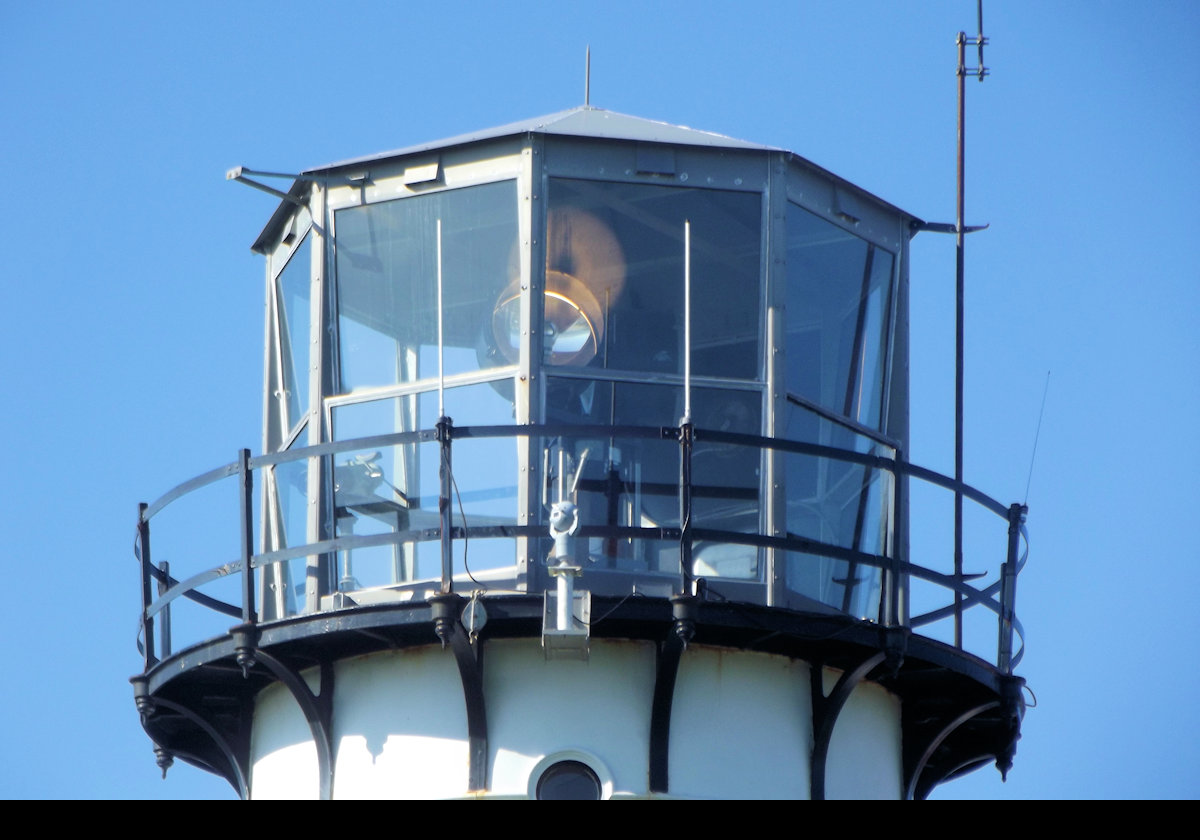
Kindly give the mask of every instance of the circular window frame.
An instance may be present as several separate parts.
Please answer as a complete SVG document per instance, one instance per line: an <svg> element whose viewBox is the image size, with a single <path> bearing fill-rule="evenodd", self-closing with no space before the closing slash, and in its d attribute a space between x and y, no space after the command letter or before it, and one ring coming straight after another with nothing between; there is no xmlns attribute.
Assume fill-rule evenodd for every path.
<svg viewBox="0 0 1200 840"><path fill-rule="evenodd" d="M538 785L546 771L555 765L564 762L575 762L586 766L596 777L600 785L600 800L609 800L613 792L613 775L605 763L595 755L586 751L575 749L567 749L543 756L533 767L529 776L527 792L529 800L537 800Z"/></svg>

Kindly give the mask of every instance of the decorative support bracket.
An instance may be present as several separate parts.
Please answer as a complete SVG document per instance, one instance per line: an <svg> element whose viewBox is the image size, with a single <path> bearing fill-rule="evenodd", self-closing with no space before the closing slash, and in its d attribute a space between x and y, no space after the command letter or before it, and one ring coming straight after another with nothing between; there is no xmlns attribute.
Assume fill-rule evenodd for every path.
<svg viewBox="0 0 1200 840"><path fill-rule="evenodd" d="M652 702L649 748L649 785L651 793L667 793L669 786L669 754L671 714L678 670L682 655L694 634L699 612L699 599L687 594L673 596L671 600L673 620L671 634L658 646L655 684Z"/></svg>
<svg viewBox="0 0 1200 840"><path fill-rule="evenodd" d="M956 767L936 779L932 779L926 784L920 783L928 762L941 744L962 725L977 716L1000 706L1000 701L992 701L968 709L960 714L939 730L935 734L913 766L907 777L905 791L905 799L924 799L935 786L961 768Z"/></svg>
<svg viewBox="0 0 1200 840"><path fill-rule="evenodd" d="M487 789L488 732L481 660L460 619L465 599L458 595L446 592L430 599L435 632L445 648L448 643L454 655L462 684L467 717L469 745L469 791L482 791Z"/></svg>
<svg viewBox="0 0 1200 840"><path fill-rule="evenodd" d="M145 727L161 707L187 719L205 732L212 740L217 749L226 761L227 769L223 775L236 789L240 798L247 799L249 795L247 756L246 750L237 750L227 736L205 718L187 707L166 699L151 696L148 691L148 681L142 675L131 679L134 688L135 702ZM174 755L155 742L156 763L162 769L164 778L167 770L173 762Z"/></svg>
<svg viewBox="0 0 1200 840"><path fill-rule="evenodd" d="M287 664L257 646L257 629L251 625L240 625L231 631L237 649L238 663L246 674L254 666L260 664L282 683L298 704L307 721L317 750L320 800L332 799L334 771L332 737L332 705L334 674L332 665L327 661L320 661L320 691L315 695L297 669Z"/></svg>
<svg viewBox="0 0 1200 840"><path fill-rule="evenodd" d="M841 711L856 686L875 668L889 659L889 654L894 658L894 651L883 650L869 657L852 670L844 672L827 697L823 690L823 665L818 662L812 662L810 674L812 697L813 729L814 742L810 776L810 798L815 801L824 801L826 794L826 771L829 749L834 728Z"/></svg>

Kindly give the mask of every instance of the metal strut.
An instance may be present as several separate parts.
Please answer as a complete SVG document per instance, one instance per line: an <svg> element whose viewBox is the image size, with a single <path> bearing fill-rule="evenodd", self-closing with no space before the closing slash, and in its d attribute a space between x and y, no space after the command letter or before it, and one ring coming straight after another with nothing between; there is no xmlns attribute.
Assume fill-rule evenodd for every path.
<svg viewBox="0 0 1200 840"><path fill-rule="evenodd" d="M319 798L325 801L332 798L334 773L332 735L332 707L334 672L331 663L322 659L320 663L320 692L314 694L298 670L258 647L258 630L254 625L242 624L231 629L230 634L235 646L237 663L242 669L244 676L248 676L249 670L260 663L290 692L307 720L317 753L319 781Z"/></svg>
<svg viewBox="0 0 1200 840"><path fill-rule="evenodd" d="M812 696L813 750L810 777L810 800L823 801L826 796L826 773L828 754L833 732L841 711L856 687L874 670L882 664L891 676L898 672L904 660L909 632L906 628L885 628L881 635L881 649L864 660L854 669L844 672L828 696L823 692L823 664L815 661L810 666L810 684Z"/></svg>
<svg viewBox="0 0 1200 840"><path fill-rule="evenodd" d="M455 658L461 680L467 718L469 747L468 788L471 792L487 790L488 730L484 695L481 657L477 645L473 645L460 619L465 599L453 593L444 593L430 599L435 632L444 647L449 645Z"/></svg>
<svg viewBox="0 0 1200 840"><path fill-rule="evenodd" d="M135 701L143 717L143 725L161 707L181 716L192 722L208 735L228 764L228 770L223 775L234 787L242 800L249 799L250 791L248 782L249 772L247 761L248 750L243 749L239 751L230 742L211 722L196 712L183 705L161 698L148 696L145 678L135 677L133 681L135 690ZM163 768L164 778L171 754L155 743L155 752L159 759L159 766Z"/></svg>
<svg viewBox="0 0 1200 840"><path fill-rule="evenodd" d="M671 597L673 622L672 631L664 641L658 645L655 682L652 702L648 761L650 793L667 793L669 788L669 755L671 714L678 671L682 655L694 634L699 612L699 598L686 594Z"/></svg>
<svg viewBox="0 0 1200 840"><path fill-rule="evenodd" d="M958 90L957 121L956 236L956 374L955 397L955 485L954 554L954 572L956 584L963 582L963 496L962 487L964 480L963 453L964 382L965 242L965 80L968 75L975 75L981 82L988 72L983 63L983 49L988 40L983 36L982 0L977 1L979 32L977 38L969 38L960 30L956 39L958 60L956 73ZM962 595L955 591L955 608L954 643L957 648L962 649ZM965 49L968 44L978 46L979 65L975 68L967 68L965 62Z"/></svg>
<svg viewBox="0 0 1200 840"><path fill-rule="evenodd" d="M930 759L943 742L955 731L964 724L982 714L1000 706L1000 701L991 701L965 710L938 731L930 741L908 775L905 791L905 799L911 800L917 798L924 799L936 784L961 769L962 765L957 766L941 777L922 785L920 781ZM984 755L979 760L986 760L988 756ZM967 763L974 763L973 759Z"/></svg>

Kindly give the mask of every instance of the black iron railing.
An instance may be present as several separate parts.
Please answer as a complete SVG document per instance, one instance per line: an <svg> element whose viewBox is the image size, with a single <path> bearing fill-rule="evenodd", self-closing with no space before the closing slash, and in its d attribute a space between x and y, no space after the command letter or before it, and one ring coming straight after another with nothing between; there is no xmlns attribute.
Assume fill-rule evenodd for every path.
<svg viewBox="0 0 1200 840"><path fill-rule="evenodd" d="M330 557L364 548L440 542L440 577L403 582L443 592L474 584L453 569L454 542L497 538L542 541L548 538L547 525L517 523L453 524L454 478L450 468L455 441L486 438L581 440L598 439L674 441L679 447L679 483L669 488L678 497L678 526L587 524L580 528L579 538L678 543L680 560L672 587L678 592L694 591L693 546L704 541L773 552L784 562L801 562L798 554L843 562L852 580L858 567L879 575L878 600L868 619L886 626L905 625L915 630L950 619L957 647L992 662L1001 673L1010 674L1023 657L1024 633L1015 613L1016 580L1029 554L1024 505L1005 506L970 486L895 457L808 443L694 428L689 424L673 427L548 425L455 426L445 417L434 429L372 436L256 456L243 449L235 461L180 484L150 504L139 505L135 554L140 561L142 605L138 643L148 671L173 651L171 606L183 598L209 612L247 624L258 623L259 570L299 558ZM1007 523L1008 544L997 552L996 579L980 587L973 583L979 576L940 572L901 556L895 549L879 555L793 533L767 534L699 526L692 517L695 499L713 488L698 487L692 478L692 458L699 445L740 448L854 464L894 479L888 503L890 520L906 527L902 513L907 478L957 492ZM339 453L424 444L440 450L437 527L398 527L385 533L333 536L298 545L269 549L254 515L254 474L289 462L326 458L326 478L333 475L332 458ZM239 555L179 580L166 563L154 564L151 553L151 521L169 505L198 490L236 476ZM994 656L962 645L964 615L971 610L994 613L999 639ZM914 580L930 583L947 598L944 604L909 617L908 596ZM760 570L754 580L738 582L760 604L781 602L767 599L767 587L778 586L779 575L767 576ZM224 599L205 593L201 588L236 574L240 580L236 598ZM520 585L527 591L541 591L537 575L528 575Z"/></svg>

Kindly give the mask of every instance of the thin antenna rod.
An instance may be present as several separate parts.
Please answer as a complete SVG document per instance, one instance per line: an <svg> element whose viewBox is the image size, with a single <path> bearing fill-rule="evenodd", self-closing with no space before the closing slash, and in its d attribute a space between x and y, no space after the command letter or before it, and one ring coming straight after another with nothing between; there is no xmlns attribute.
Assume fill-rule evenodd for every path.
<svg viewBox="0 0 1200 840"><path fill-rule="evenodd" d="M585 53L585 107L590 107L590 45L587 45Z"/></svg>
<svg viewBox="0 0 1200 840"><path fill-rule="evenodd" d="M1031 455L1031 460L1023 504L1027 506L1028 502L1030 486L1040 431L1044 414L1050 376L1050 372L1048 369L1046 377L1042 402L1035 434L1035 438Z"/></svg>
<svg viewBox="0 0 1200 840"><path fill-rule="evenodd" d="M964 374L965 221L965 77L973 74L982 80L987 71L982 62L983 48L986 40L982 32L982 0L978 0L977 6L979 27L978 38L969 38L961 30L957 35L957 83L958 91L957 114L957 207L955 231L956 235L956 373L955 396L955 477L954 572L956 581L961 581L963 573L963 491L964 474L963 461ZM955 591L955 646L962 648L962 594ZM980 60L978 68L968 69L965 64L965 52L967 44L978 44Z"/></svg>
<svg viewBox="0 0 1200 840"><path fill-rule="evenodd" d="M690 220L685 220L684 227L684 415L682 419L683 424L690 423L692 419L691 400L691 247Z"/></svg>
<svg viewBox="0 0 1200 840"><path fill-rule="evenodd" d="M979 81L982 82L987 73L984 63L984 47L987 41L984 35L983 15L982 10L983 4L983 0L977 0L977 9L978 35L976 40L978 51L978 71L976 74Z"/></svg>
<svg viewBox="0 0 1200 840"><path fill-rule="evenodd" d="M437 306L438 328L438 375L439 379L438 398L438 418L445 417L444 396L444 350L443 283L442 236L442 221L439 217L436 222L436 251L437 273Z"/></svg>

